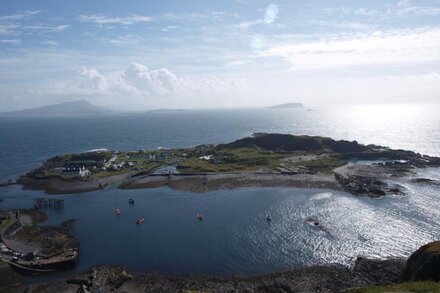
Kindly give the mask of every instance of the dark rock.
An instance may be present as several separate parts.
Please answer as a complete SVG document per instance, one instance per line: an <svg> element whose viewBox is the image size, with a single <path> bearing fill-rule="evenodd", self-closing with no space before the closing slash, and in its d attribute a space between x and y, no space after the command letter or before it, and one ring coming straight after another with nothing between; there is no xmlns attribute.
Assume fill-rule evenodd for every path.
<svg viewBox="0 0 440 293"><path fill-rule="evenodd" d="M355 141L352 142L343 140L337 141L330 138L313 136L297 136L285 134L260 134L256 136L244 138L228 144L221 144L217 146L218 149L252 147L258 147L265 150L289 152L294 151L319 151L330 150L339 153L354 153L368 151L369 147L361 145Z"/></svg>
<svg viewBox="0 0 440 293"><path fill-rule="evenodd" d="M408 281L440 281L440 241L436 241L425 245L421 247L415 252L411 255L407 262L404 274L404 279Z"/></svg>
<svg viewBox="0 0 440 293"><path fill-rule="evenodd" d="M440 185L440 181L439 183L438 181L426 178L415 178L417 179L412 179L411 182L416 183L427 184L432 185L436 185L436 186Z"/></svg>
<svg viewBox="0 0 440 293"><path fill-rule="evenodd" d="M397 283L402 281L402 274L405 268L405 259L389 259L385 260L373 259L369 259L361 257L357 257L353 271L357 278L362 279L365 283L372 284L390 284Z"/></svg>

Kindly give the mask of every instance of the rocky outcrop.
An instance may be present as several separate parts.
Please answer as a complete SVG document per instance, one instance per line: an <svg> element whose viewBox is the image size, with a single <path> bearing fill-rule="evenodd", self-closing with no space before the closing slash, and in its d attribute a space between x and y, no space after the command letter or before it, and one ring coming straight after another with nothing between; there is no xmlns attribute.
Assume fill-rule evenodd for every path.
<svg viewBox="0 0 440 293"><path fill-rule="evenodd" d="M436 241L423 246L411 255L407 262L404 274L404 279L408 281L440 281L440 241Z"/></svg>
<svg viewBox="0 0 440 293"><path fill-rule="evenodd" d="M405 259L400 258L384 260L370 259L362 257L357 257L354 267L354 272L355 276L364 282L371 284L379 284L383 285L388 284L394 284L402 281L402 272L404 271L406 263Z"/></svg>
<svg viewBox="0 0 440 293"><path fill-rule="evenodd" d="M277 273L253 277L221 277L199 276L177 277L143 273L131 273L120 267L104 266L93 268L90 272L49 282L44 284L34 284L21 287L22 291L18 290L16 292L33 292L38 289L38 292L96 292L100 289L104 292L186 292L190 291L203 292L339 292L366 285L391 284L401 281L400 277L405 266L405 260L394 259L388 260L375 260L364 258L358 258L353 269L336 264L308 266Z"/></svg>

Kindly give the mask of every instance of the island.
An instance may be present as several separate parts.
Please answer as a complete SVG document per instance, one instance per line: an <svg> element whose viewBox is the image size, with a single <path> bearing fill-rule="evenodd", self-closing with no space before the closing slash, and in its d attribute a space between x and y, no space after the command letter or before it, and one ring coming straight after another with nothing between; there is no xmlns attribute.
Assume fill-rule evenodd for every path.
<svg viewBox="0 0 440 293"><path fill-rule="evenodd" d="M107 108L94 105L86 100L77 100L73 101L56 104L35 108L31 108L22 110L7 112L0 112L0 117L56 117L69 116L67 117L76 116L99 115L104 114L110 114L114 112Z"/></svg>
<svg viewBox="0 0 440 293"><path fill-rule="evenodd" d="M285 104L281 104L268 107L268 108L273 109L285 109L298 108L302 108L304 107L302 103L283 103Z"/></svg>
<svg viewBox="0 0 440 293"><path fill-rule="evenodd" d="M207 144L186 148L177 149L159 148L155 150L120 151L104 150L96 150L84 153L60 155L49 159L40 167L20 177L16 182L27 189L42 190L49 194L75 193L99 190L111 184L118 184L118 188L127 189L153 188L166 186L180 190L195 192L201 192L242 187L288 187L323 188L348 192L355 195L363 195L373 197L382 197L388 194L402 194L406 191L400 186L389 182L389 178L398 178L408 175L417 168L440 167L440 158L428 156L405 150L396 150L386 147L374 145L362 145L355 141L336 140L326 137L279 134L256 133L251 136L230 143L214 145ZM438 184L425 178L415 178L420 184Z"/></svg>

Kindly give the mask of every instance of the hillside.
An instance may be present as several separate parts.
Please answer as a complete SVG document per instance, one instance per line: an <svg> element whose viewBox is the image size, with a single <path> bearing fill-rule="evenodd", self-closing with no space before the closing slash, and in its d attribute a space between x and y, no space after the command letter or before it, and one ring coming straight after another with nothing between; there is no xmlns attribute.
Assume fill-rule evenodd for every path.
<svg viewBox="0 0 440 293"><path fill-rule="evenodd" d="M355 141L351 142L342 140L338 141L329 138L313 136L296 136L285 134L260 134L248 137L226 144L222 144L218 146L219 149L236 148L248 148L257 147L265 150L290 152L295 151L332 151L338 153L354 153L368 151L369 147L360 144Z"/></svg>
<svg viewBox="0 0 440 293"><path fill-rule="evenodd" d="M276 105L268 107L268 108L273 109L283 109L298 108L302 108L304 107L302 103L286 103L284 104Z"/></svg>
<svg viewBox="0 0 440 293"><path fill-rule="evenodd" d="M0 113L0 116L18 116L22 117L27 116L70 116L93 115L100 114L109 113L113 112L109 109L91 104L90 102L83 100L76 101L68 102L35 108L21 110L17 111L7 112Z"/></svg>

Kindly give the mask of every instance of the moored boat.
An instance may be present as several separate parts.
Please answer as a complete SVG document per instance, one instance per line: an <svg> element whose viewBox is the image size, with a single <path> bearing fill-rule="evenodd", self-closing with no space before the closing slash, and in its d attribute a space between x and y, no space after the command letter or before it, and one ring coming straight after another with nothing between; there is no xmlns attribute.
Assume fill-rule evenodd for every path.
<svg viewBox="0 0 440 293"><path fill-rule="evenodd" d="M17 260L13 259L7 262L11 267L21 272L29 274L37 274L49 272L53 272L59 270L68 268L76 264L78 260L79 256L79 251L76 249L72 249L59 254L48 257L44 257L36 258L32 260L25 260L21 259Z"/></svg>

